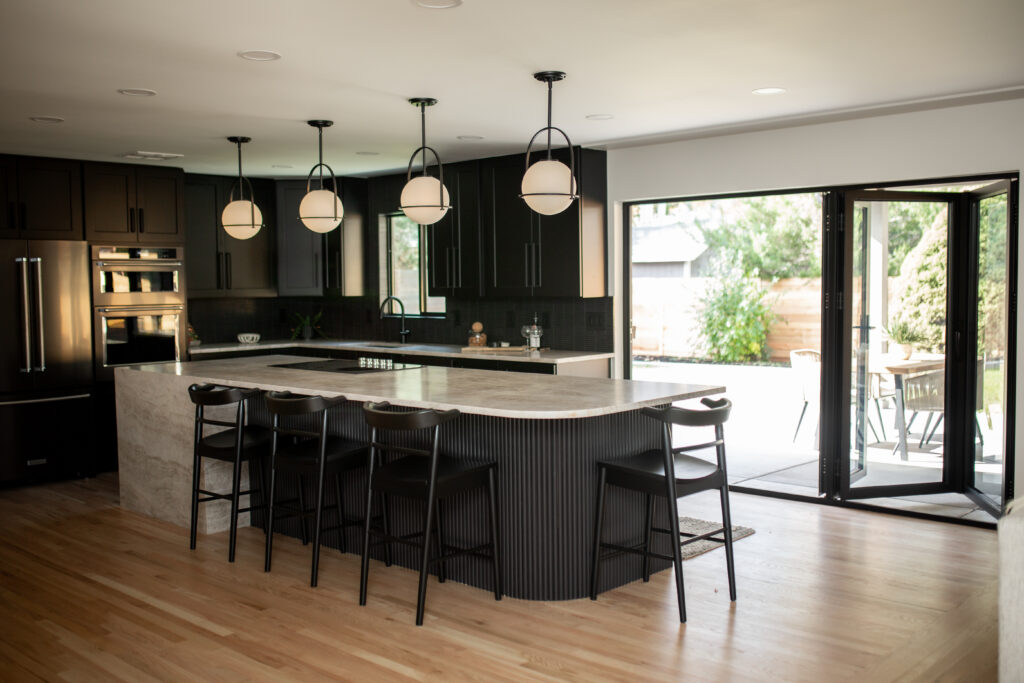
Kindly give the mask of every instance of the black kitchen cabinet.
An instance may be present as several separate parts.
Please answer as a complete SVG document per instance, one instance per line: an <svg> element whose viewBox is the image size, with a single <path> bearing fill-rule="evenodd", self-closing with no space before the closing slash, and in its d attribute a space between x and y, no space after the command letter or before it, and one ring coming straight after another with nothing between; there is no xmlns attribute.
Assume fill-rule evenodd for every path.
<svg viewBox="0 0 1024 683"><path fill-rule="evenodd" d="M368 189L366 180L353 178L338 179L340 194L344 208L344 216L340 226L324 235L324 261L322 265L324 275L324 295L333 297L348 296L362 296L365 291L364 268L364 232L369 224L367 217Z"/></svg>
<svg viewBox="0 0 1024 683"><path fill-rule="evenodd" d="M3 201L3 215L0 219L0 238L81 240L82 236L82 208L81 175L82 163L78 161L46 158L5 156L0 158L0 196Z"/></svg>
<svg viewBox="0 0 1024 683"><path fill-rule="evenodd" d="M311 231L299 220L299 206L306 193L306 181L280 181L276 183L277 210L278 292L280 296L319 296L324 293L323 276L323 234Z"/></svg>
<svg viewBox="0 0 1024 683"><path fill-rule="evenodd" d="M273 181L258 179L252 180L256 203L263 215L264 227L251 239L239 240L228 235L221 225L221 213L230 200L232 187L237 178L190 174L185 177L184 191L185 203L186 272L189 298L236 297L271 297L277 295L274 278L275 250L274 230L275 214Z"/></svg>
<svg viewBox="0 0 1024 683"><path fill-rule="evenodd" d="M469 298L479 297L482 293L480 270L480 182L479 163L474 161L444 166L444 183L448 190L452 207L442 220L428 227L428 287L430 296L439 296Z"/></svg>
<svg viewBox="0 0 1024 683"><path fill-rule="evenodd" d="M83 168L84 208L86 237L90 242L112 244L181 244L184 240L184 174L182 169L86 162Z"/></svg>
<svg viewBox="0 0 1024 683"><path fill-rule="evenodd" d="M490 296L591 297L605 296L605 267L606 156L603 151L574 148L579 199L559 215L545 216L533 212L519 196L522 177L525 171L525 155L518 155L481 160L481 211L485 237L484 277L486 294ZM552 156L568 165L568 149L559 149Z"/></svg>

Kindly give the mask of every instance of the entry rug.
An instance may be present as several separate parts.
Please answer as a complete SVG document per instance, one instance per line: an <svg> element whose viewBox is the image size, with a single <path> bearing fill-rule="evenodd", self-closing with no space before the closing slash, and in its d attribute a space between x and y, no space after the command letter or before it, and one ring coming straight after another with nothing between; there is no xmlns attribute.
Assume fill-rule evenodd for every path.
<svg viewBox="0 0 1024 683"><path fill-rule="evenodd" d="M721 522L713 522L683 516L679 517L680 531L697 535L706 533L722 526ZM682 547L682 560L687 560L715 549L724 547L724 544L710 540L703 539ZM733 525L732 532L734 542L753 534L755 530L751 528Z"/></svg>

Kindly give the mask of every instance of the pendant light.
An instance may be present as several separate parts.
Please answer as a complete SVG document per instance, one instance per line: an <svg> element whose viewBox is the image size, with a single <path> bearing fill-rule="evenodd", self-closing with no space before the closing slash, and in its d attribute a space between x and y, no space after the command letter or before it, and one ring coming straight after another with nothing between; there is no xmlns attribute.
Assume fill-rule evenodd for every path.
<svg viewBox="0 0 1024 683"><path fill-rule="evenodd" d="M552 114L552 84L565 78L566 73L558 71L542 71L534 74L534 78L548 85L547 126L537 131L531 139L526 152L526 171L523 177L520 196L533 211L545 215L552 215L560 213L569 207L573 200L578 198L572 144L564 130L551 126ZM570 168L560 161L552 159L551 148L551 131L557 131L565 140L569 148ZM531 147L539 134L547 132L547 158L530 165Z"/></svg>
<svg viewBox="0 0 1024 683"><path fill-rule="evenodd" d="M263 225L263 218L260 210L253 200L254 196L252 186L249 180L242 175L242 163L241 148L242 144L250 142L250 137L233 136L226 139L238 146L238 179L231 189L229 195L229 203L224 209L221 216L223 228L231 237L241 240L248 239L256 235ZM244 188L248 184L249 200L244 199ZM236 185L238 189L238 200L234 199Z"/></svg>
<svg viewBox="0 0 1024 683"><path fill-rule="evenodd" d="M412 98L408 102L421 109L421 146L412 153L407 170L407 182L402 191L400 201L400 208L408 218L421 225L431 225L441 220L451 207L449 194L443 183L443 170L441 161L436 151L426 145L425 134L425 108L437 103L437 99L427 98ZM439 179L428 175L426 155L427 151L431 152L437 162ZM422 153L422 175L414 178L410 175L416 155Z"/></svg>
<svg viewBox="0 0 1024 683"><path fill-rule="evenodd" d="M311 170L307 178L307 193L300 202L299 217L302 223L310 230L317 233L326 233L335 229L340 223L344 214L343 204L337 193L337 180L330 166L323 163L323 128L332 126L333 122L329 120L309 120L308 125L317 128L319 133L318 162ZM330 174L333 190L325 190L323 172L325 167ZM315 172L319 172L319 189L310 191L312 177Z"/></svg>

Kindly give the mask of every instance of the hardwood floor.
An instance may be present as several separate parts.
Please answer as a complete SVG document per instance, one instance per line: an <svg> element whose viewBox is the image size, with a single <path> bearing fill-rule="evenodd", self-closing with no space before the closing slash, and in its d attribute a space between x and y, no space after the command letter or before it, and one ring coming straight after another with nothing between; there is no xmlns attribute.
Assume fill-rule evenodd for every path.
<svg viewBox="0 0 1024 683"><path fill-rule="evenodd" d="M671 570L589 600L543 603L505 599L497 603L489 592L449 582L429 584L425 626L414 627L416 580L413 571L374 563L367 607L358 607L358 556L323 550L318 589L308 587L310 549L294 539L276 536L273 573L263 573L263 532L252 528L240 530L236 563L226 562L227 533L199 538L198 550L189 552L187 530L117 508L116 479L110 477L0 492L0 680L266 680L519 680L864 681L984 681L997 679L997 545L994 531L738 494L732 496L734 523L756 528L756 534L735 544L739 601L730 606L722 550L713 551L684 563L689 624L678 624ZM680 506L685 514L715 520L717 501L697 496Z"/></svg>

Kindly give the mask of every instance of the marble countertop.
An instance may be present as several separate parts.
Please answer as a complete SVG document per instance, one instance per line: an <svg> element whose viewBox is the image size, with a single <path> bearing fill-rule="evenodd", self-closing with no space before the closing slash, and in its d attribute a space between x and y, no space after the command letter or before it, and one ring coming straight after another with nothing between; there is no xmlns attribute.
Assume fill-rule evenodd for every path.
<svg viewBox="0 0 1024 683"><path fill-rule="evenodd" d="M205 344L190 346L189 351L193 357L205 354L260 350L265 351L290 348L305 348L347 350L379 354L397 354L415 356L452 357L553 364L559 364L613 358L613 353L586 352L563 350L549 350L513 353L481 353L461 352L461 345L400 343L359 340L335 340L319 339L315 340L272 340L246 344L236 342Z"/></svg>
<svg viewBox="0 0 1024 683"><path fill-rule="evenodd" d="M167 363L120 367L114 373L145 373L186 377L200 383L210 383L329 396L343 395L353 401L386 401L413 408L457 409L465 413L521 419L566 419L598 416L722 393L726 387L689 384L561 376L424 366L418 368L363 374L333 373L271 366L289 363L308 363L311 359L285 355L267 355L177 363Z"/></svg>

